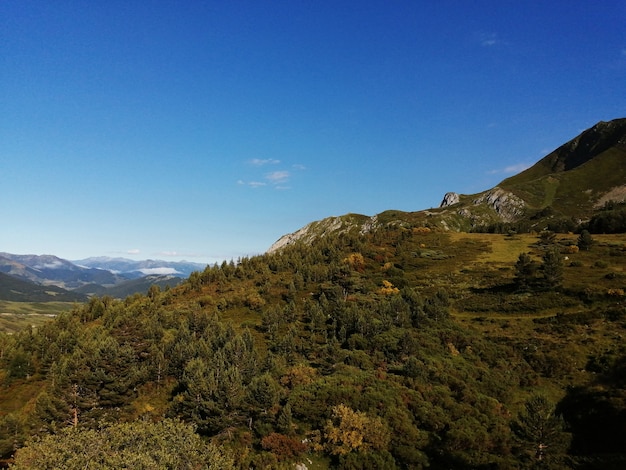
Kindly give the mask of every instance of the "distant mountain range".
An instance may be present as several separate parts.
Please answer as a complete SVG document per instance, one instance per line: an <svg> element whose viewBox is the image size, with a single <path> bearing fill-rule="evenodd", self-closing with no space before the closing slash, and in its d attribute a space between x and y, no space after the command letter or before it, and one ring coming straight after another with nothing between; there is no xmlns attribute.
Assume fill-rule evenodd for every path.
<svg viewBox="0 0 626 470"><path fill-rule="evenodd" d="M51 255L22 255L0 252L0 300L27 301L44 301L48 300L65 301L85 300L89 295L109 295L115 297L124 297L134 293L147 291L151 285L174 286L195 271L202 271L207 265L183 261L175 262L156 260L135 261L123 258L96 257L75 261L70 261Z"/></svg>
<svg viewBox="0 0 626 470"><path fill-rule="evenodd" d="M390 210L373 216L349 214L313 222L295 232L282 237L269 248L270 253L297 241L307 242L331 232L369 232L384 226L426 227L433 230L454 231L531 230L539 231L551 227L568 227L579 226L596 214L608 201L621 202L626 201L626 117L606 122L600 122L550 153L530 168L504 180L494 188L472 195L466 195L450 192L445 195L439 208L410 212Z"/></svg>

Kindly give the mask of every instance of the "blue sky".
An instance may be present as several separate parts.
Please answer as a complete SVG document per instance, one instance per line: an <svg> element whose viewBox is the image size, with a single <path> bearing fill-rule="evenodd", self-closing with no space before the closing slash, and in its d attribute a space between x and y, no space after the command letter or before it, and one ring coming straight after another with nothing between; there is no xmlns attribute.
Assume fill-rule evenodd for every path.
<svg viewBox="0 0 626 470"><path fill-rule="evenodd" d="M487 189L529 165L596 122L626 116L626 0L610 0L379 1L157 1L109 0L105 2L2 0L0 6L0 252L52 254L71 259L100 255L214 262L263 252L282 235L320 218L352 212L371 215L390 209L413 211L437 206L447 191L471 194Z"/></svg>

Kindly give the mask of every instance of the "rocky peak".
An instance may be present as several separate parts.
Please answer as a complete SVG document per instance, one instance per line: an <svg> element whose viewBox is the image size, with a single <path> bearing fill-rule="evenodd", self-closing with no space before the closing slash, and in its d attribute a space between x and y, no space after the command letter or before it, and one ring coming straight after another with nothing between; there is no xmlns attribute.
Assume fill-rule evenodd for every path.
<svg viewBox="0 0 626 470"><path fill-rule="evenodd" d="M460 200L459 194L454 192L449 192L445 194L443 199L439 207L444 208L455 204L459 202Z"/></svg>

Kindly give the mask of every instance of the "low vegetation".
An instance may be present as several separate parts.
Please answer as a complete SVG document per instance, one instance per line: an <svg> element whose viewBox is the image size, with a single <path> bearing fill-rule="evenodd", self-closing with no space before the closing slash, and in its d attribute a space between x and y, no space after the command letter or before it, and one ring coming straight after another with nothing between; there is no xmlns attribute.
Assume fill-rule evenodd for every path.
<svg viewBox="0 0 626 470"><path fill-rule="evenodd" d="M49 321L57 315L71 309L75 303L69 302L17 302L0 300L0 332L9 333L15 333L30 327L38 327Z"/></svg>
<svg viewBox="0 0 626 470"><path fill-rule="evenodd" d="M622 339L626 331L626 235L444 233L407 223L389 224L367 234L333 232L306 243L294 243L274 253L221 264L193 274L182 285L169 289L151 288L147 295L134 295L123 300L94 297L38 327L0 335L0 453L17 468L55 468L54 458L73 468L115 468L131 448L138 468L151 468L156 460L162 468L292 468L299 462L311 469L428 468L625 468L626 459L623 417L626 412L626 348ZM107 462L80 460L87 455L101 455L106 446ZM183 446L190 463L171 463L180 459ZM130 431L137 439L126 443Z"/></svg>

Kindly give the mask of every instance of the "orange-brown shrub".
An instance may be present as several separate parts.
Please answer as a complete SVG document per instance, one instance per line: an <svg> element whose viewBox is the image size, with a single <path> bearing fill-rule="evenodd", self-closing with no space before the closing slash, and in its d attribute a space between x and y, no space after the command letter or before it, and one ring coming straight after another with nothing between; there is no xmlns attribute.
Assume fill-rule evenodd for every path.
<svg viewBox="0 0 626 470"><path fill-rule="evenodd" d="M262 439L261 444L264 449L271 452L280 460L292 459L307 450L307 445L298 440L282 434L276 433L272 433Z"/></svg>

